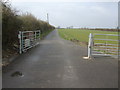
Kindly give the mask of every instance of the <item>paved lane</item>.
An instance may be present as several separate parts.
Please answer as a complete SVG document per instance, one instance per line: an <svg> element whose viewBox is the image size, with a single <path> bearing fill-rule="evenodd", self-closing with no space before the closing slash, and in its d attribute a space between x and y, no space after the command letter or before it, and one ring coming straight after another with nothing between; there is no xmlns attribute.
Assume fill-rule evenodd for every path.
<svg viewBox="0 0 120 90"><path fill-rule="evenodd" d="M84 60L81 58L87 54L87 48L84 48L73 43L69 41L64 40L59 37L57 30L53 30L44 40L41 41L39 45L25 53L21 55L10 65L6 68L4 73L3 74L3 88L113 88L118 87L118 61L115 59L108 57L96 57L91 60ZM11 74L16 71L19 71L23 73L24 77L11 77Z"/></svg>

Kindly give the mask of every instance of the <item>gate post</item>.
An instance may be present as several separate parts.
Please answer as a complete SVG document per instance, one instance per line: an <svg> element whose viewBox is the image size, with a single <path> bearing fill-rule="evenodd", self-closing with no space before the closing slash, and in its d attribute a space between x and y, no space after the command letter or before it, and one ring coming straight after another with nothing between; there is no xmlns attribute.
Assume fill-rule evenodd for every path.
<svg viewBox="0 0 120 90"><path fill-rule="evenodd" d="M36 43L37 36L37 32L35 30L35 41Z"/></svg>
<svg viewBox="0 0 120 90"><path fill-rule="evenodd" d="M92 54L93 41L93 36L91 32L89 35L89 36L88 49L88 58L91 58Z"/></svg>
<svg viewBox="0 0 120 90"><path fill-rule="evenodd" d="M21 38L22 40L21 36L21 32L20 30L18 35L19 41L19 52L21 55L22 51L22 46L21 43L22 45L21 41L22 42Z"/></svg>
<svg viewBox="0 0 120 90"><path fill-rule="evenodd" d="M39 29L39 41L41 38L40 39L41 34L41 31Z"/></svg>

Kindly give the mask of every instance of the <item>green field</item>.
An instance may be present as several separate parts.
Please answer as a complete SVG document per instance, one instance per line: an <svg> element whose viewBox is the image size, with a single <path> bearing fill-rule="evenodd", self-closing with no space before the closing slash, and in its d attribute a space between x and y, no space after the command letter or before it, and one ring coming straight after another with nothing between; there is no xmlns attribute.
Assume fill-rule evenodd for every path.
<svg viewBox="0 0 120 90"><path fill-rule="evenodd" d="M73 29L58 29L59 35L63 38L67 40L79 40L81 42L86 42L87 44L89 37L89 35L90 33L95 34L95 33L102 34L118 34L118 32L105 31L91 30L87 30ZM116 36L96 36L93 38L107 39L111 39L118 40L118 37ZM107 43L112 44L116 44L119 42L113 41L107 41ZM100 40L96 40L97 43L106 43L106 41Z"/></svg>
<svg viewBox="0 0 120 90"><path fill-rule="evenodd" d="M97 34L114 34L118 35L118 32L106 31L91 30L87 30L73 29L58 29L59 35L63 38L67 40L69 40L81 45L84 46L88 45L89 38L89 34L92 33L94 37L93 36L94 41L94 45L93 49L96 51L112 55L116 55L118 54L118 40L118 36L114 36L98 35L94 35ZM94 40L96 39L109 39L110 40L106 40L108 41L104 40ZM111 40L110 39L115 40L117 40L117 41L109 41Z"/></svg>

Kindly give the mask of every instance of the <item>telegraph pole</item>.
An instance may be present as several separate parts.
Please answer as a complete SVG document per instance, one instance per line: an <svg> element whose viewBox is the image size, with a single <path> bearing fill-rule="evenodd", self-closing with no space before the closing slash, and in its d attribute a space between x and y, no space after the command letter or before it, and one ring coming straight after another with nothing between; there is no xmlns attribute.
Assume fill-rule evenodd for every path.
<svg viewBox="0 0 120 90"><path fill-rule="evenodd" d="M47 12L47 21L49 25L49 16Z"/></svg>

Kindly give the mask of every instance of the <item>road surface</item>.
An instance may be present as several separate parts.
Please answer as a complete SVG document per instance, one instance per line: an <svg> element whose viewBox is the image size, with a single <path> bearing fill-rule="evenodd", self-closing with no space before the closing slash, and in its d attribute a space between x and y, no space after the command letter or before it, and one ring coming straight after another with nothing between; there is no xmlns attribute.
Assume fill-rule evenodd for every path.
<svg viewBox="0 0 120 90"><path fill-rule="evenodd" d="M93 59L89 60L84 60L83 57L87 55L87 47L82 47L77 45L72 42L65 40L59 37L57 30L53 30L44 40L41 40L40 45L37 46L33 48L27 52L21 55L14 60L12 64L5 68L5 72L3 74L3 88L117 88L118 86L118 63L117 59L115 59L108 57L94 57ZM21 77L14 76L13 78L11 74L17 71L18 71L22 72L23 76Z"/></svg>

